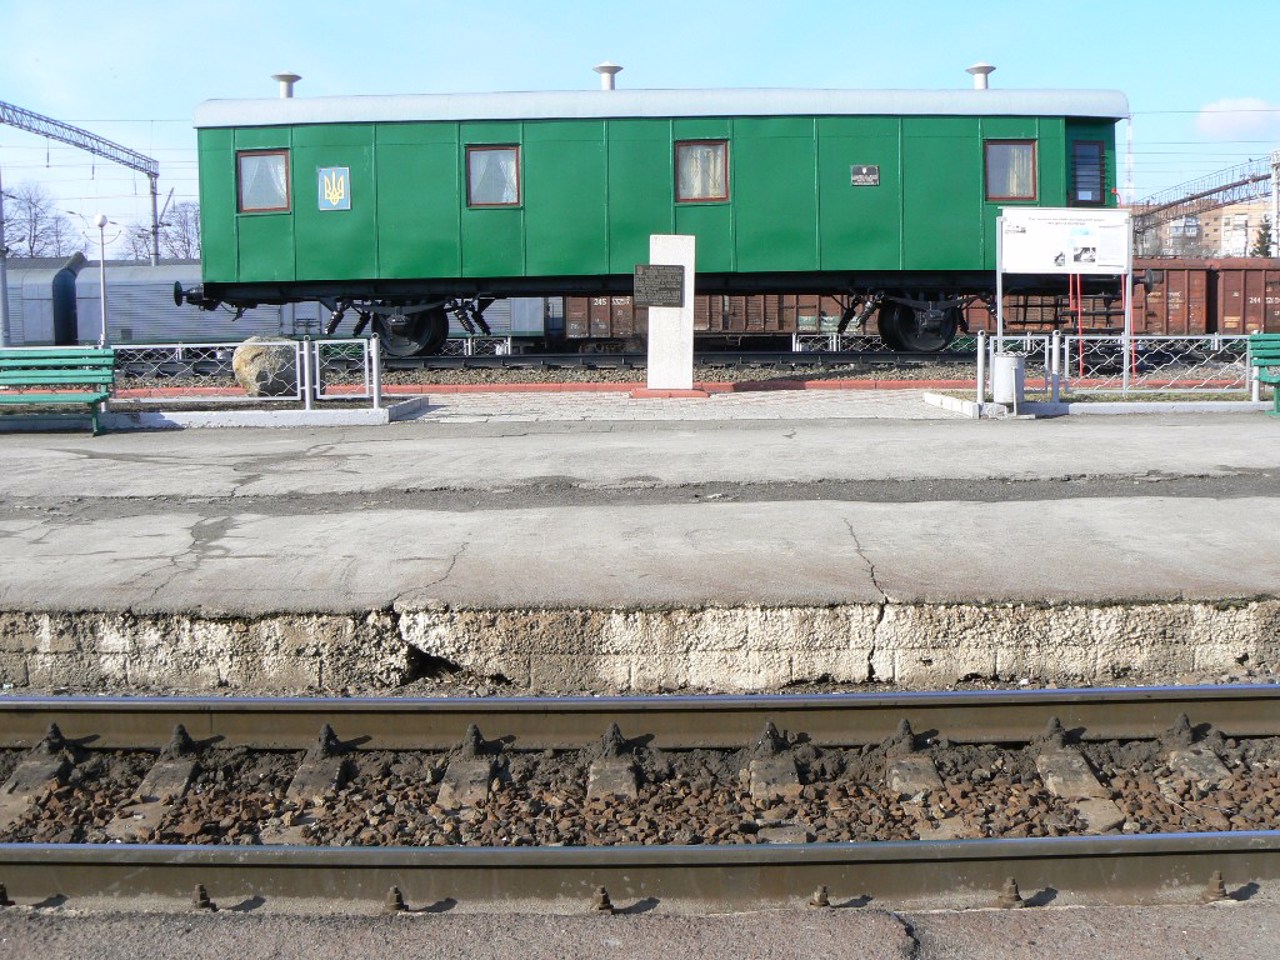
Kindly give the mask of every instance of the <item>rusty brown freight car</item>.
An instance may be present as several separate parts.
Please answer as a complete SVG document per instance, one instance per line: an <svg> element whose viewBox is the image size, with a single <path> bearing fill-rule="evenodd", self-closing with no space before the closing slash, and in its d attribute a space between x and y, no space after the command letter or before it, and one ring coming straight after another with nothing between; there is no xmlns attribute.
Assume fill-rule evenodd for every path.
<svg viewBox="0 0 1280 960"><path fill-rule="evenodd" d="M1258 332L1280 333L1280 259L1239 258L1210 260L1136 259L1135 278L1151 277L1150 290L1140 281L1133 288L1133 330L1140 335L1248 334ZM694 331L703 344L713 339L745 345L771 337L835 332L847 299L809 295L771 295L737 296L701 295L695 297ZM1017 332L1077 331L1119 333L1124 327L1124 305L1118 291L1114 294L1085 296L1079 321L1065 296L1007 294L1005 301L1006 331ZM565 299L566 337L572 343L627 345L636 349L647 333L647 309L634 307L630 297L569 297ZM986 303L977 300L964 311L968 331L994 330L995 322ZM866 324L869 332L875 332L875 319Z"/></svg>
<svg viewBox="0 0 1280 960"><path fill-rule="evenodd" d="M1280 259L1239 258L1214 260L1136 259L1135 280L1150 275L1150 289L1139 281L1133 288L1133 331L1139 335L1167 336L1280 332ZM1124 303L1118 295L1084 297L1080 328L1066 296L1025 297L1011 294L1005 298L1005 329L1015 332L1043 332L1061 328L1065 334L1081 328L1086 332L1121 332L1124 320ZM985 304L973 304L965 314L970 331L995 329Z"/></svg>
<svg viewBox="0 0 1280 960"><path fill-rule="evenodd" d="M728 339L789 336L793 333L834 333L845 305L840 298L811 295L763 295L741 296L699 295L694 298L694 331L702 338L718 336ZM628 341L641 339L647 334L648 308L634 306L631 297L565 297L565 336L571 341Z"/></svg>

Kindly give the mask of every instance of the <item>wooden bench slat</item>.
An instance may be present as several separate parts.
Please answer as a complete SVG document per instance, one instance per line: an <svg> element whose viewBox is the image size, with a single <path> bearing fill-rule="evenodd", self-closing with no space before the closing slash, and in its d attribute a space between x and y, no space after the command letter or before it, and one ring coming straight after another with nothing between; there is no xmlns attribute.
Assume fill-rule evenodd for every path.
<svg viewBox="0 0 1280 960"><path fill-rule="evenodd" d="M94 393L0 393L0 404L7 405L17 405L28 404L49 405L62 403L79 405L87 403L97 403L109 399L109 392L103 391Z"/></svg>

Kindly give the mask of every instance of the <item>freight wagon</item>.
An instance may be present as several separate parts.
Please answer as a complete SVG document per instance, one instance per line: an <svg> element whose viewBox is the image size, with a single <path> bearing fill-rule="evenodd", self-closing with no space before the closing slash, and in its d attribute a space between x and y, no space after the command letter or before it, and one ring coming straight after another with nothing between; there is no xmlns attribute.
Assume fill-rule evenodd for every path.
<svg viewBox="0 0 1280 960"><path fill-rule="evenodd" d="M1212 260L1152 259L1135 259L1132 314L1133 332L1138 335L1169 336L1211 334L1235 335L1259 333L1280 333L1280 260L1267 258L1235 258ZM1005 302L1005 328L1013 332L1038 332L1060 329L1065 332L1120 333L1123 329L1124 305L1118 291L1103 295L1086 295L1075 312L1066 295L1039 296L1009 295ZM967 326L972 330L994 331L994 320L986 305L972 305L967 313Z"/></svg>
<svg viewBox="0 0 1280 960"><path fill-rule="evenodd" d="M197 109L203 260L202 285L177 291L178 298L206 309L320 301L339 323L349 313L381 334L388 353L403 355L439 350L452 316L483 331L485 310L496 297L627 296L636 264L647 263L650 234L691 234L697 238L696 292L706 295L799 294L843 297L842 321L873 315L884 340L897 349L932 350L946 346L963 320L963 307L993 288L996 219L1003 206L1107 206L1115 203L1115 125L1129 113L1124 95L1109 91L981 91L758 90L564 92L211 101ZM1022 275L1009 281L1037 294L1065 289L1061 278Z"/></svg>

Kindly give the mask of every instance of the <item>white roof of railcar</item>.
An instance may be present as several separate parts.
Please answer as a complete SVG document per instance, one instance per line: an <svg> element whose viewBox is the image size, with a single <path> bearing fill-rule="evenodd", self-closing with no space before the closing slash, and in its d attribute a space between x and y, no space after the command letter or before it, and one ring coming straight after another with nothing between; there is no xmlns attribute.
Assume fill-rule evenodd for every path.
<svg viewBox="0 0 1280 960"><path fill-rule="evenodd" d="M1128 97L1115 90L936 90L727 89L723 90L628 90L287 98L206 101L197 108L194 126L202 128L372 122L700 117L878 115L883 116L1050 116L1120 119L1129 117Z"/></svg>

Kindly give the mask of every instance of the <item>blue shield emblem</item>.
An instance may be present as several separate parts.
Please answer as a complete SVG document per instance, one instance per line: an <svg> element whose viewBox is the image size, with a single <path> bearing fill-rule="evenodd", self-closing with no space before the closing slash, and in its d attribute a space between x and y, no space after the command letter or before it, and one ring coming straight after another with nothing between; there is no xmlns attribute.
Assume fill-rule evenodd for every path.
<svg viewBox="0 0 1280 960"><path fill-rule="evenodd" d="M350 180L349 167L331 167L327 168L318 168L318 207L320 211L351 210Z"/></svg>

